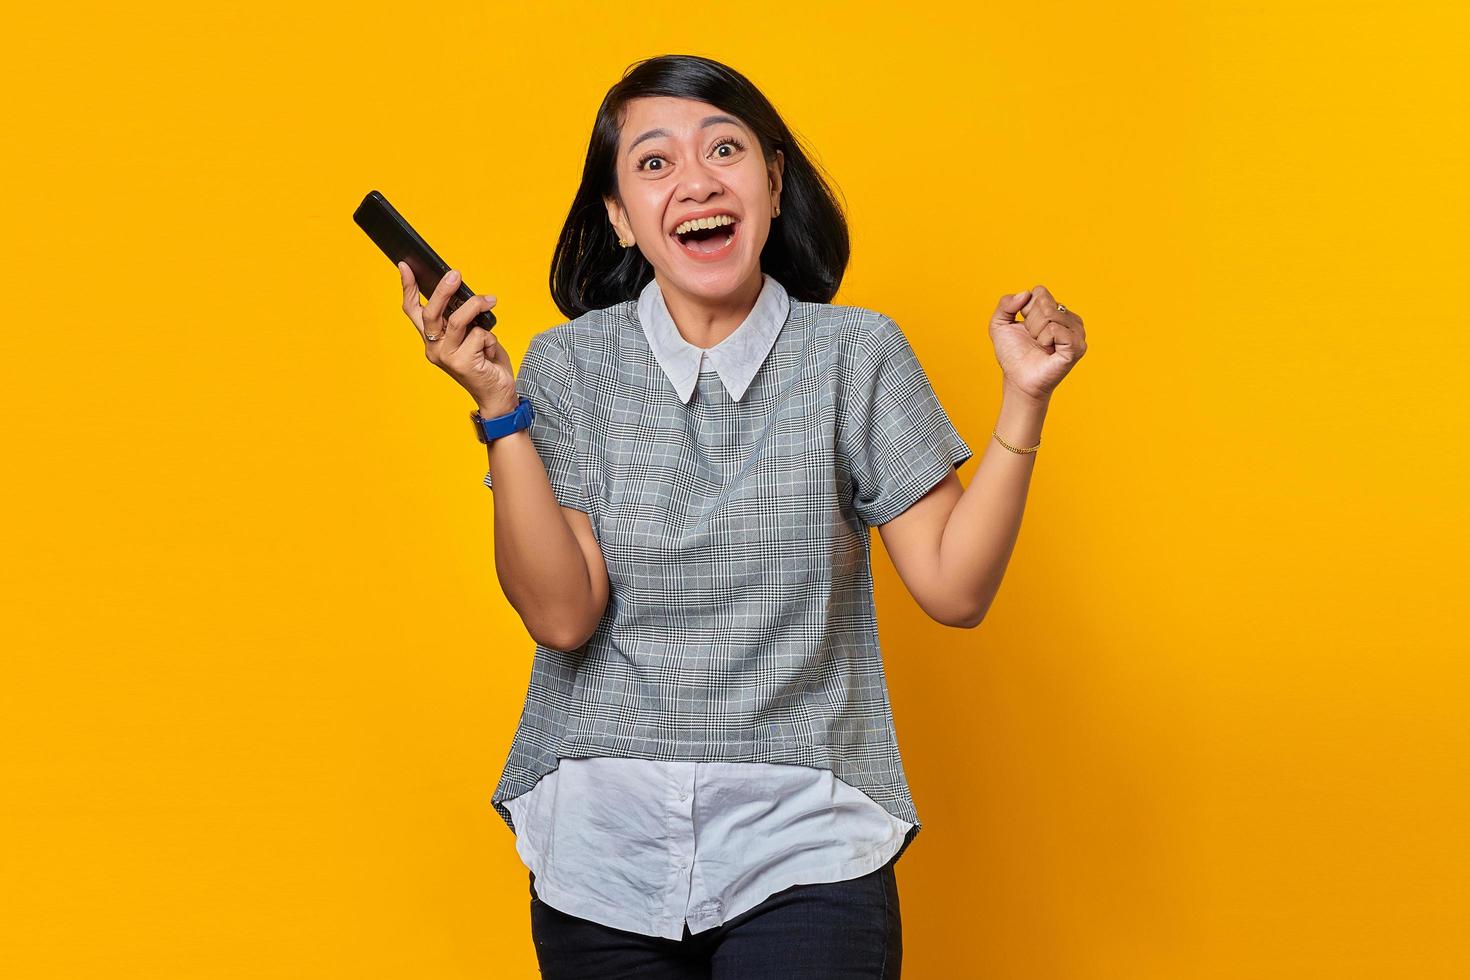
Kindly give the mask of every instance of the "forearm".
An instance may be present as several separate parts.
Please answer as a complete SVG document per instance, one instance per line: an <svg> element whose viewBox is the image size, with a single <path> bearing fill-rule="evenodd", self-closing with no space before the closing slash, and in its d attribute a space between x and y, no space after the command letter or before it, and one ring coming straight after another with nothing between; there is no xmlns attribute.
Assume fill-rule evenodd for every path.
<svg viewBox="0 0 1470 980"><path fill-rule="evenodd" d="M543 463L526 429L492 440L488 445L489 470L494 487L494 552L497 574L503 590L536 642L554 649L569 649L586 631L582 628L590 615L592 592L586 557L554 494Z"/></svg>
<svg viewBox="0 0 1470 980"><path fill-rule="evenodd" d="M969 625L977 625L984 617L997 594L1018 536L1037 453L1018 454L1009 450L990 437L978 468L948 519L941 540L939 562L941 579L963 600L959 605L976 610ZM1050 400L1037 401L1006 386L995 430L1007 443L1024 449L1038 444Z"/></svg>

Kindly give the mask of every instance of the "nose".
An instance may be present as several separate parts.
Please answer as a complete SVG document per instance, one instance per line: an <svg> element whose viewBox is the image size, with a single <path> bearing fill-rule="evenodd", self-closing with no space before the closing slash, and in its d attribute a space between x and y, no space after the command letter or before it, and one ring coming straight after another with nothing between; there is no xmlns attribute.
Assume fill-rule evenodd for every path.
<svg viewBox="0 0 1470 980"><path fill-rule="evenodd" d="M682 199L701 201L722 190L723 186L713 167L701 160L686 169L680 188L680 195Z"/></svg>

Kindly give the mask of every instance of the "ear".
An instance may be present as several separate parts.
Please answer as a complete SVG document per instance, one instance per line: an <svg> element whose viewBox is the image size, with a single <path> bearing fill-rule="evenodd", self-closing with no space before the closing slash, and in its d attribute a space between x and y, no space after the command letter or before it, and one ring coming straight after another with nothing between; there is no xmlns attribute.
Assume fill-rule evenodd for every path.
<svg viewBox="0 0 1470 980"><path fill-rule="evenodd" d="M773 202L779 198L782 188L782 179L784 167L784 153L778 148L775 152L775 162L768 167L772 191Z"/></svg>
<svg viewBox="0 0 1470 980"><path fill-rule="evenodd" d="M610 223L613 225L619 237L623 240L634 241L630 224L627 218L625 209L612 197L604 197L604 203Z"/></svg>

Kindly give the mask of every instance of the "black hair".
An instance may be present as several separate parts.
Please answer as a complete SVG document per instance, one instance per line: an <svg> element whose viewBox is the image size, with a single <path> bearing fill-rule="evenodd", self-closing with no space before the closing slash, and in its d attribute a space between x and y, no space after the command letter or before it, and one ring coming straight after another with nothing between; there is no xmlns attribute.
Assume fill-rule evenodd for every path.
<svg viewBox="0 0 1470 980"><path fill-rule="evenodd" d="M770 101L743 75L720 62L694 55L662 55L633 63L607 92L597 112L580 184L559 237L552 259L550 282L554 303L569 319L631 299L653 278L654 269L638 248L618 246L616 231L608 219L604 198L617 198L617 157L624 106L632 99L651 96L686 98L708 103L742 120L755 134L768 167L774 162L777 148L783 152L781 215L773 223L759 260L761 270L779 281L793 299L829 303L836 293L850 257L849 235L843 211L818 165L810 159Z"/></svg>

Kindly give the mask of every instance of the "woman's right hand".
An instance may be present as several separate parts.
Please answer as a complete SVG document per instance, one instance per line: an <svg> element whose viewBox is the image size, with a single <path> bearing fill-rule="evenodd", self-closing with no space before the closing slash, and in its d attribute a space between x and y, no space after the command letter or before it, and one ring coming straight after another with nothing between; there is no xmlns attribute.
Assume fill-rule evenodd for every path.
<svg viewBox="0 0 1470 980"><path fill-rule="evenodd" d="M475 400L482 416L488 418L513 412L518 404L514 373L509 356L492 331L479 327L466 328L472 318L496 305L494 295L475 295L445 319L444 309L460 285L461 278L457 270L450 270L442 279L425 305L419 306L419 290L411 270L405 262L398 265L403 289L403 308L424 341L427 358L455 379Z"/></svg>

